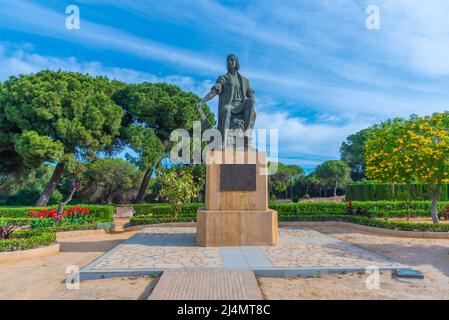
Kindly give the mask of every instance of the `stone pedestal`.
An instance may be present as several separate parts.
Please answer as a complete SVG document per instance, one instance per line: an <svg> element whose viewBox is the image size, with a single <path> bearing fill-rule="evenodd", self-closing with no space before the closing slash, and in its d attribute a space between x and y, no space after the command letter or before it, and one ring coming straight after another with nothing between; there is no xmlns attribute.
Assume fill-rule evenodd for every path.
<svg viewBox="0 0 449 320"><path fill-rule="evenodd" d="M206 154L206 207L197 211L197 245L202 246L271 246L277 244L278 228L278 221L277 212L268 208L268 182L266 153L254 151L213 151Z"/></svg>

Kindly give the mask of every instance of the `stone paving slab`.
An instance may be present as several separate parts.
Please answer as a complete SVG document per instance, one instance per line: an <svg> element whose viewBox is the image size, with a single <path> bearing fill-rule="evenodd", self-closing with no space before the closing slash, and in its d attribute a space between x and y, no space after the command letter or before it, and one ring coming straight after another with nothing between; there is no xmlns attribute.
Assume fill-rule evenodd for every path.
<svg viewBox="0 0 449 320"><path fill-rule="evenodd" d="M381 270L406 269L410 267L402 265L366 250L311 229L303 228L279 228L279 242L277 246L233 247L197 247L195 243L196 228L179 227L161 228L157 226L144 229L93 262L80 271L81 280L88 279L119 276L156 275L168 270L253 270L257 276L289 276L352 272L363 272L368 266L378 266Z"/></svg>
<svg viewBox="0 0 449 320"><path fill-rule="evenodd" d="M161 277L148 300L262 300L263 298L253 271L221 270L208 271L192 270L177 271L171 270L163 273Z"/></svg>

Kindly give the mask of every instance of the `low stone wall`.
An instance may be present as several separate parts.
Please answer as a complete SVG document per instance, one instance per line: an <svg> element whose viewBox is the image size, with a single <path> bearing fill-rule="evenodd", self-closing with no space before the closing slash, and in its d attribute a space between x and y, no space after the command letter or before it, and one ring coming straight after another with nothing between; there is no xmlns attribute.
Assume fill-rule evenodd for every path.
<svg viewBox="0 0 449 320"><path fill-rule="evenodd" d="M14 263L25 260L35 258L39 258L57 254L60 250L60 245L56 243L49 246L41 247L28 250L15 251L7 252L0 252L0 264L10 263Z"/></svg>
<svg viewBox="0 0 449 320"><path fill-rule="evenodd" d="M97 235L103 235L107 232L103 229L98 229L96 230L83 230L71 231L57 232L56 237L56 241L60 241L64 239L81 237Z"/></svg>

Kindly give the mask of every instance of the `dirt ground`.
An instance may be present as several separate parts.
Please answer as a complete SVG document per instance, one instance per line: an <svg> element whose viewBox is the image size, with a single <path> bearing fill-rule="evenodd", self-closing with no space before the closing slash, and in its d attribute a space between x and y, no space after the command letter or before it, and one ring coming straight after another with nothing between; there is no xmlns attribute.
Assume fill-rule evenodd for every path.
<svg viewBox="0 0 449 320"><path fill-rule="evenodd" d="M116 299L147 299L155 283L155 279L149 277L121 278L81 281L79 290L68 290L66 286L66 269L68 265L75 265L81 268L132 235L132 232L122 234L112 234L84 237L80 239L68 239L61 243L61 251L58 255L23 261L13 264L0 264L0 299L62 299L85 300Z"/></svg>
<svg viewBox="0 0 449 320"><path fill-rule="evenodd" d="M320 231L336 238L349 242L396 261L413 267L423 272L426 279L393 279L390 272L381 273L379 289L367 289L365 282L367 275L356 274L338 275L327 275L316 278L291 278L287 279L275 278L258 278L263 295L267 299L280 299L284 300L295 299L358 299L362 300L369 299L449 299L449 240L407 239L369 235L343 229L320 229Z"/></svg>
<svg viewBox="0 0 449 320"><path fill-rule="evenodd" d="M413 299L449 299L449 240L407 239L369 235L343 229L326 228L318 231L354 244L420 270L424 273L425 280L392 279L390 271L381 274L379 290L368 290L365 284L366 275L355 274L322 276L318 278L258 278L260 287L265 299ZM122 234L94 236L67 240L61 243L61 253L49 257L24 261L13 264L0 264L0 299L83 299L87 300L108 299L147 299L156 283L157 279L146 277L105 279L85 281L81 282L79 290L67 290L65 282L67 265L77 265L80 269L133 234Z"/></svg>

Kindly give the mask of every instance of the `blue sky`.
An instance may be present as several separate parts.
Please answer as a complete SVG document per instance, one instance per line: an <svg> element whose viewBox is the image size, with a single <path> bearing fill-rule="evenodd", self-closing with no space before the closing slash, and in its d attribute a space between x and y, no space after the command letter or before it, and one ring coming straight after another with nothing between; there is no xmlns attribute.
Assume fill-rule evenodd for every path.
<svg viewBox="0 0 449 320"><path fill-rule="evenodd" d="M176 84L201 96L206 94L218 76L225 72L225 56L232 51L240 58L241 72L249 78L256 93L257 128L279 129L279 156L281 162L298 164L309 169L325 160L338 159L341 142L349 135L380 121L393 117L444 111L449 107L449 0L345 0L219 1L215 0L143 1L102 0L86 1L0 1L0 82L18 73L31 73L43 69L59 69L105 75L127 82L164 81ZM65 26L65 8L73 3L81 9L81 30L67 30ZM380 8L381 30L369 30L365 27L366 7L372 3Z"/></svg>

